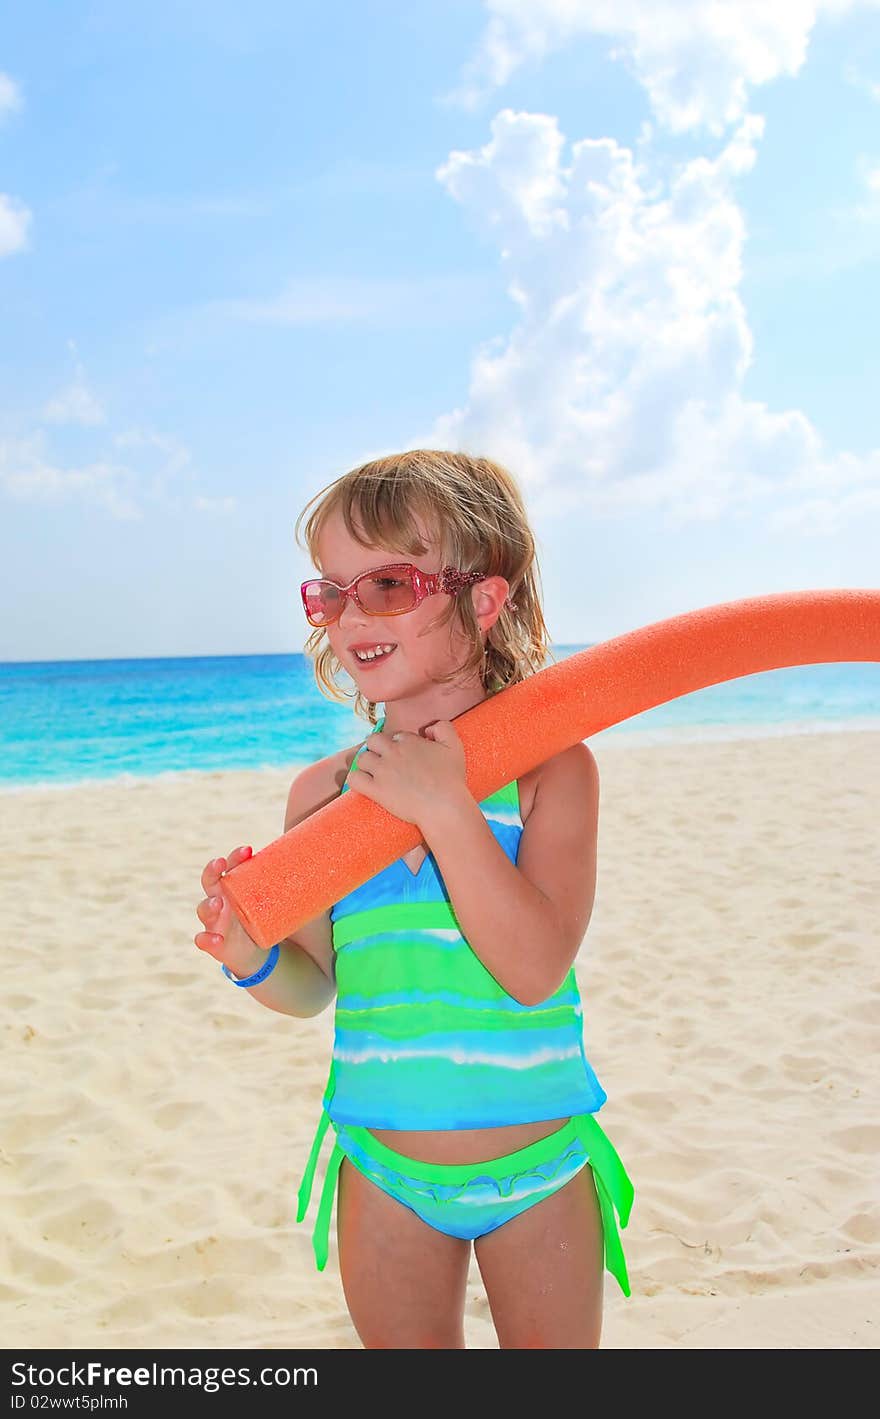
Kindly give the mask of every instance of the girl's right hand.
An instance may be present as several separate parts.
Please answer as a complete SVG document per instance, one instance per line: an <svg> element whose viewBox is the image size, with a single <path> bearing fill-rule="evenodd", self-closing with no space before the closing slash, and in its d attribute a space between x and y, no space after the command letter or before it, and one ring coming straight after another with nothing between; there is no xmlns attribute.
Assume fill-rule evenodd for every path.
<svg viewBox="0 0 880 1419"><path fill-rule="evenodd" d="M220 858L208 862L201 875L201 884L207 895L196 908L197 914L206 929L196 934L194 941L197 947L213 956L237 974L236 966L244 966L257 948L257 943L247 934L222 891L221 875L252 855L252 849L248 846L235 849L228 859Z"/></svg>

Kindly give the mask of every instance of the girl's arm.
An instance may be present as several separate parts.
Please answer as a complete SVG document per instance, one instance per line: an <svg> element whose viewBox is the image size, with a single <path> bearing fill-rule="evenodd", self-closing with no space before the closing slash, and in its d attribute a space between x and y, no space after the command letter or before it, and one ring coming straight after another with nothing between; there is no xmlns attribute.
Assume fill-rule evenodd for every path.
<svg viewBox="0 0 880 1419"><path fill-rule="evenodd" d="M454 806L438 800L437 811L419 826L437 863L463 936L486 968L509 994L526 1006L540 1003L558 990L573 963L591 918L596 886L599 780L595 758L586 744L578 743L543 764L534 803L521 834L516 866L504 852L474 798L468 792Z"/></svg>
<svg viewBox="0 0 880 1419"><path fill-rule="evenodd" d="M335 982L329 978L302 945L290 937L280 943L281 949L276 966L264 981L252 987L246 987L247 993L263 1005L278 1012L300 1018L309 1018L320 1013L331 1003L336 993ZM252 950L234 962L227 961L231 972L242 979L258 971L268 958L270 952L254 945Z"/></svg>
<svg viewBox="0 0 880 1419"><path fill-rule="evenodd" d="M244 989L261 1004L280 1013L307 1019L322 1012L336 997L336 987L331 915L329 907L324 913L300 926L295 935L284 939L276 966L263 982ZM340 763L346 757L343 751L304 768L297 775L290 788L285 813L284 832L288 831L337 796L341 790L336 782ZM233 974L242 979L258 971L268 958L270 952L259 947L243 932L244 941L240 949L227 956L226 961Z"/></svg>

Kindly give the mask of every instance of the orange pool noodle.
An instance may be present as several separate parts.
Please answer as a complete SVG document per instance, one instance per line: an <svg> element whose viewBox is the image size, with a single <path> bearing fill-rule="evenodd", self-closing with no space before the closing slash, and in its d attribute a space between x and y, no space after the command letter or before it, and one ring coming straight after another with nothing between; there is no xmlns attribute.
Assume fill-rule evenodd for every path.
<svg viewBox="0 0 880 1419"><path fill-rule="evenodd" d="M712 684L787 666L848 661L880 661L880 590L840 589L778 593L712 605L633 630L543 669L464 712L452 722L465 750L467 786L477 802L561 751L610 726ZM223 888L250 937L264 949L285 938L422 841L421 831L353 790L332 801L223 877Z"/></svg>

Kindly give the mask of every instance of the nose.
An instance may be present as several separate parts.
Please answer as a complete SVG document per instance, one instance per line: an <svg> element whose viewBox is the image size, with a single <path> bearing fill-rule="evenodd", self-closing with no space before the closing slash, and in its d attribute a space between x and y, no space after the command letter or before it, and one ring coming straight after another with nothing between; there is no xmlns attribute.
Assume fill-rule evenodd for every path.
<svg viewBox="0 0 880 1419"><path fill-rule="evenodd" d="M361 627L367 624L371 618L361 610L352 592L348 592L344 597L344 602L336 623L343 631L356 627Z"/></svg>

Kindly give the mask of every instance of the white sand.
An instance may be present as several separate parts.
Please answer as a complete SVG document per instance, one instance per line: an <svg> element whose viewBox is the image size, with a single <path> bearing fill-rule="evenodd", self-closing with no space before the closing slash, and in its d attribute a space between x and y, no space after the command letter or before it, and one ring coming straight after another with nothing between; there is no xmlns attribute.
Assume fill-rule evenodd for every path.
<svg viewBox="0 0 880 1419"><path fill-rule="evenodd" d="M637 1194L624 1245L634 1292L628 1301L606 1274L604 1348L876 1348L880 1334L880 1052L880 853L880 735L858 731L697 745L630 748L593 738L602 781L598 898L576 968L584 1001L586 1051L610 1097L598 1117L628 1167ZM310 1022L277 1015L235 989L194 945L202 866L244 841L258 848L280 834L291 771L207 774L120 786L0 794L0 873L5 931L0 1169L3 1334L5 1347L360 1347L339 1282L334 1215L327 1270L315 1272L310 1236L331 1138L325 1139L307 1221L295 1224L296 1193L319 1114L332 1037L332 1009ZM473 1257L465 1327L469 1347L498 1346Z"/></svg>

